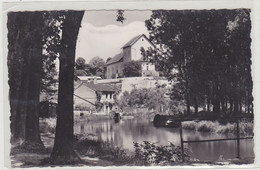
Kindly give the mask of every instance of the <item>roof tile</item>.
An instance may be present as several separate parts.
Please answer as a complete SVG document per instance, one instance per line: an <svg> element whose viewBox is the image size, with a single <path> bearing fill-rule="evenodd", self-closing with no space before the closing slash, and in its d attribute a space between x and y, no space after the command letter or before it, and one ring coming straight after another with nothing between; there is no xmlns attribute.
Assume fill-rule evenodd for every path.
<svg viewBox="0 0 260 170"><path fill-rule="evenodd" d="M107 65L115 63L119 61L123 58L123 54L121 53L120 53L116 55L111 59L107 62Z"/></svg>
<svg viewBox="0 0 260 170"><path fill-rule="evenodd" d="M95 91L99 91L103 92L101 91L111 92L115 92L117 88L116 89L116 85L112 84L98 84L88 83L84 83L82 84L90 88Z"/></svg>

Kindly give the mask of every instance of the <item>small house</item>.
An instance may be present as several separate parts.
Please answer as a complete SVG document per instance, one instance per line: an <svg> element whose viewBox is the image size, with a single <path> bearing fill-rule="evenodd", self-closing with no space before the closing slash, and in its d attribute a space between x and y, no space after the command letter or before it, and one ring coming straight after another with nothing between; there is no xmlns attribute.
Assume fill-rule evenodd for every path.
<svg viewBox="0 0 260 170"><path fill-rule="evenodd" d="M75 82L74 97L74 105L75 107L80 109L81 110L94 110L98 112L109 113L113 106L115 101L114 102L114 97L117 90L117 86L114 84L99 84L84 82L77 82L76 84Z"/></svg>

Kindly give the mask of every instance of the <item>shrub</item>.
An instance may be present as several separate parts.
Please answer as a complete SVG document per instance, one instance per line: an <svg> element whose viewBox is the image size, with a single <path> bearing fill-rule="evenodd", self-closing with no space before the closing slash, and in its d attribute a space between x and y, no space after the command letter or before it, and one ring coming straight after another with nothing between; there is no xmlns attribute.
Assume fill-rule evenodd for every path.
<svg viewBox="0 0 260 170"><path fill-rule="evenodd" d="M198 126L197 131L206 132L214 132L217 125L218 127L219 123L218 122L204 121L200 121L199 123L198 121Z"/></svg>
<svg viewBox="0 0 260 170"><path fill-rule="evenodd" d="M90 110L90 107L82 105L75 105L74 109L77 110L81 111L85 111Z"/></svg>
<svg viewBox="0 0 260 170"><path fill-rule="evenodd" d="M174 144L170 143L170 145L162 146L164 145L157 145L153 143L146 141L144 141L143 144L138 143L134 143L135 151L135 157L140 160L142 160L145 165L165 165L182 161L182 154L181 147L179 146L175 146ZM189 152L190 154L190 150L186 148L184 148L184 156L185 160L189 160L190 159Z"/></svg>
<svg viewBox="0 0 260 170"><path fill-rule="evenodd" d="M103 159L107 160L112 161L118 164L134 164L134 157L126 153L126 150L119 148L121 147L116 147L111 144L108 142L98 141L95 135L91 134L86 134L84 135L78 135L74 136L75 142L74 141L75 147L75 149L82 155L93 156L97 156L102 158Z"/></svg>
<svg viewBox="0 0 260 170"><path fill-rule="evenodd" d="M188 122L183 122L182 124L182 128L185 129L192 130L196 130L197 124L196 122L192 121L186 121Z"/></svg>

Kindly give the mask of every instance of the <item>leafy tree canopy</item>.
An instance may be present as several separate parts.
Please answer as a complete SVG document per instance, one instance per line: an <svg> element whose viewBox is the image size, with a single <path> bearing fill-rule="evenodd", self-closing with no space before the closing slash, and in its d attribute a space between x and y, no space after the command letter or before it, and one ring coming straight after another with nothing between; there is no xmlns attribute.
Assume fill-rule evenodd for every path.
<svg viewBox="0 0 260 170"><path fill-rule="evenodd" d="M77 58L75 63L76 69L85 69L86 62L84 58L80 57L78 58Z"/></svg>
<svg viewBox="0 0 260 170"><path fill-rule="evenodd" d="M123 70L124 76L129 77L135 77L140 76L141 68L141 63L138 61L130 61L125 63L124 64L124 68Z"/></svg>
<svg viewBox="0 0 260 170"><path fill-rule="evenodd" d="M230 113L237 113L240 102L240 112L242 112L242 99L247 105L252 107L252 92L251 61L251 54L250 45L251 41L250 34L251 29L250 10L246 9L237 9L233 10L185 10L181 11L173 10L163 10L153 11L150 19L146 21L146 26L149 32L149 38L157 47L156 51L151 49L143 53L143 55L147 54L152 55L158 68L162 71L171 79L175 81L173 94L178 98L185 99L188 111L191 104L196 108L201 104L205 104L205 100L212 104L216 113L220 113L220 104L224 108L228 106L224 103L230 103Z"/></svg>

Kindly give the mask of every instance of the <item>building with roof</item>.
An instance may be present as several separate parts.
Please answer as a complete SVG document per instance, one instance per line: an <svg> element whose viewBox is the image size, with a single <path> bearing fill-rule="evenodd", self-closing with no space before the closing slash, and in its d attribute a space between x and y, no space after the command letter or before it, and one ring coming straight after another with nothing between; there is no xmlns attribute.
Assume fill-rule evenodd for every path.
<svg viewBox="0 0 260 170"><path fill-rule="evenodd" d="M123 72L124 67L124 63L131 61L140 61L141 63L141 69L140 73L142 77L149 76L159 76L159 74L155 69L155 65L152 63L144 60L142 55L141 52L141 48L144 48L144 50L148 50L150 48L154 49L155 47L153 43L143 34L142 34L133 38L125 44L122 48L122 52L116 55L106 63L107 68L106 73L106 78L111 79L111 78L115 78L124 77Z"/></svg>
<svg viewBox="0 0 260 170"><path fill-rule="evenodd" d="M77 107L81 108L84 110L96 110L96 105L98 101L103 105L100 111L108 114L114 104L114 96L117 90L117 86L114 84L98 84L90 83L82 81L77 81L79 82L75 82L74 97L74 106Z"/></svg>
<svg viewBox="0 0 260 170"><path fill-rule="evenodd" d="M99 76L77 76L76 79L83 82L94 82L96 80L101 80L103 79Z"/></svg>

